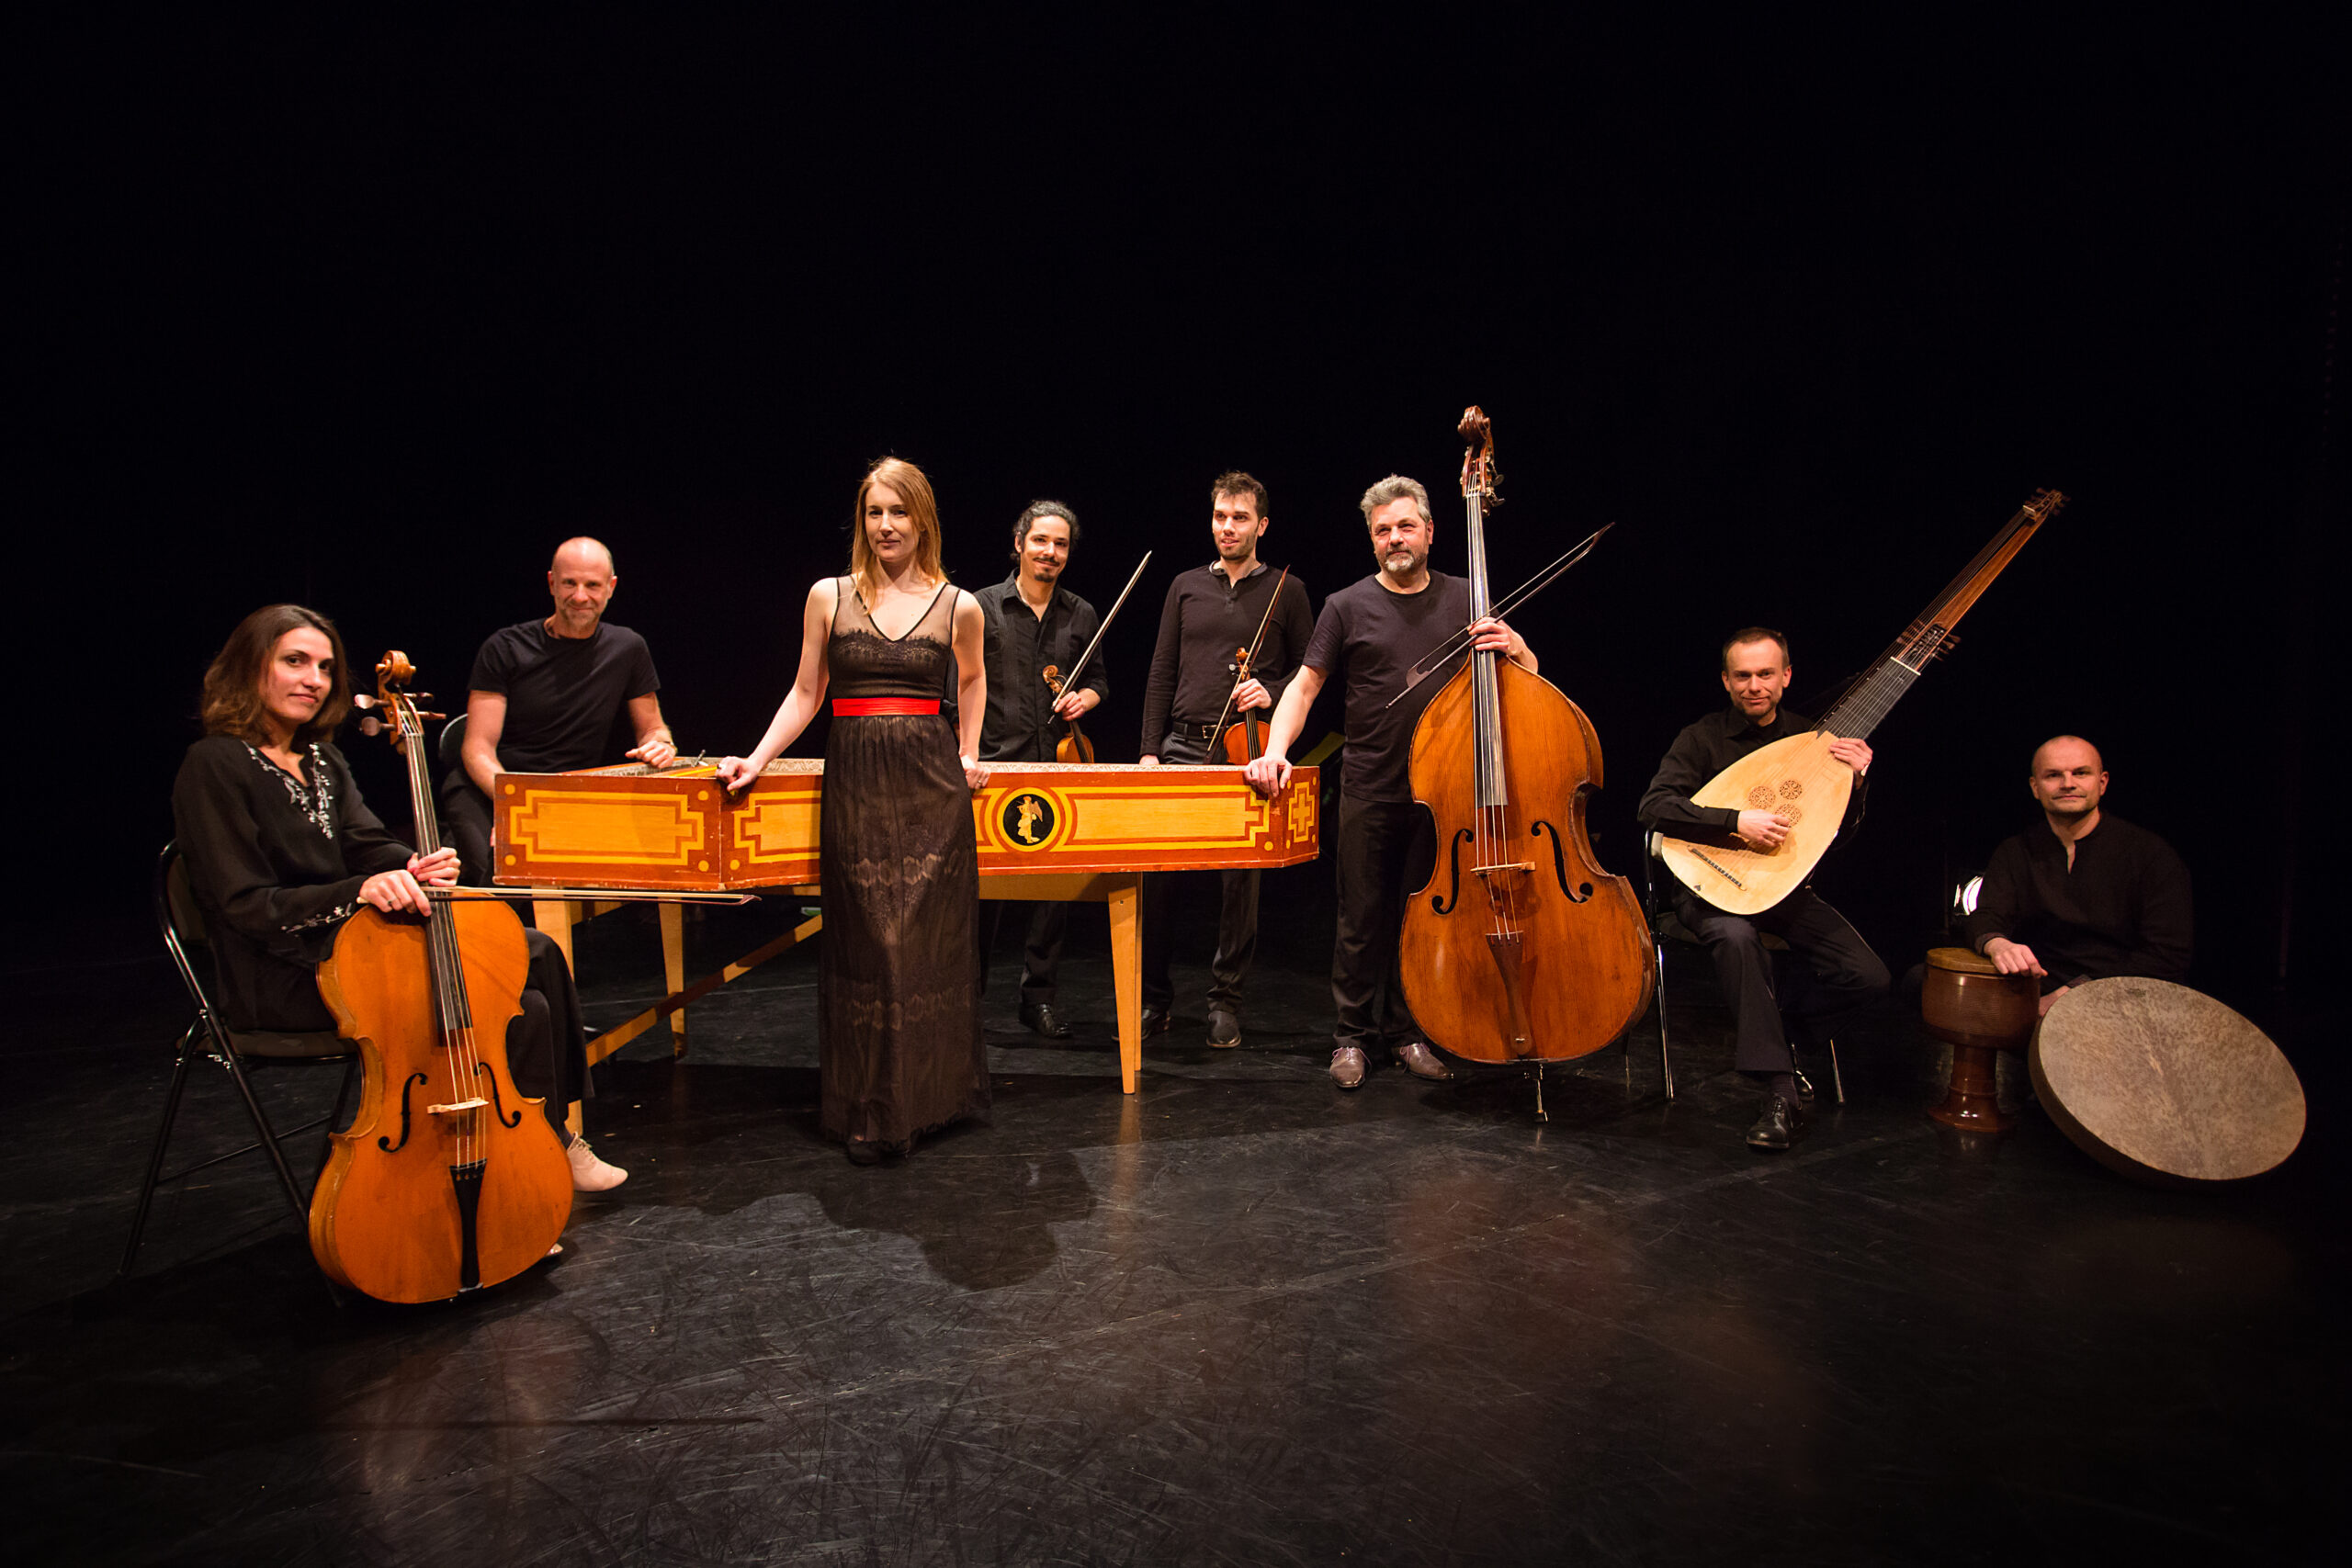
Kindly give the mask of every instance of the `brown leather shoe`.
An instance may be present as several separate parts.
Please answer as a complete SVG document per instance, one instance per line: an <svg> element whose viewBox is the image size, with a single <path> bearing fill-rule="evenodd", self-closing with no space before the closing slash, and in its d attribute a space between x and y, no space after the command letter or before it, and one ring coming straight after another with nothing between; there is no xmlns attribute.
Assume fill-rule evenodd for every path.
<svg viewBox="0 0 2352 1568"><path fill-rule="evenodd" d="M1454 1076L1424 1043L1415 1040L1396 1048L1394 1055L1396 1062L1418 1077L1433 1082L1451 1081Z"/></svg>
<svg viewBox="0 0 2352 1568"><path fill-rule="evenodd" d="M1329 1069L1331 1077L1338 1089L1352 1090L1360 1088L1365 1077L1367 1063L1364 1051L1355 1046L1343 1046L1334 1050Z"/></svg>

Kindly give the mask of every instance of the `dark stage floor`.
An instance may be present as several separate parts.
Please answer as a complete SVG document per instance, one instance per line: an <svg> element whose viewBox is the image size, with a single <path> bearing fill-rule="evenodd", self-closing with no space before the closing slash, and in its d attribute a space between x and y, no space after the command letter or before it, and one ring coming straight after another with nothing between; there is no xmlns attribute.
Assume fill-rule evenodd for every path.
<svg viewBox="0 0 2352 1568"><path fill-rule="evenodd" d="M215 1169L166 1194L135 1280L109 1287L181 1015L167 974L128 932L117 964L19 972L4 1175L7 1539L14 1562L288 1563L1959 1562L2183 1556L2264 1562L2314 1558L2344 1450L2342 1159L2315 1055L2343 1037L2340 1016L2264 1016L2304 1069L2318 1131L2282 1172L2218 1195L2131 1187L2079 1154L2030 1105L2016 1134L1973 1143L1924 1119L1934 1064L1916 1041L1847 1052L1848 1103L1792 1156L1757 1156L1738 1141L1752 1111L1711 993L1695 981L1675 995L1682 1097L1662 1102L1647 1022L1628 1089L1614 1053L1555 1080L1546 1127L1517 1081L1431 1088L1388 1070L1345 1096L1323 1077L1328 1015L1312 903L1277 887L1245 1047L1212 1053L1193 1021L1149 1050L1140 1095L1118 1094L1100 916L1082 910L1065 992L1079 1040L1049 1049L1011 1028L1012 935L994 972L995 1124L944 1135L901 1166L855 1170L817 1136L809 954L777 961L694 1012L694 1056L673 1066L650 1039L607 1068L591 1133L634 1177L615 1197L581 1202L562 1260L478 1300L431 1308L334 1307L257 1160ZM649 918L630 912L585 929L581 955L594 1021L616 1021L659 973ZM225 1078L208 1071L193 1090L183 1158L240 1133ZM719 960L786 912L768 907L702 921L697 959ZM278 1069L265 1094L324 1110L334 1074Z"/></svg>

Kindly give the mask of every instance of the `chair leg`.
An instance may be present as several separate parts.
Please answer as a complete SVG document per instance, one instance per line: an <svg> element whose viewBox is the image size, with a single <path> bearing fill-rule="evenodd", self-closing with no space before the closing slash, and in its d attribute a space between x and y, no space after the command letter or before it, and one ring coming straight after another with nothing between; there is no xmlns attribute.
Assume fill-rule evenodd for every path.
<svg viewBox="0 0 2352 1568"><path fill-rule="evenodd" d="M128 1276L137 1255L167 1151L168 1143L189 1074L195 1040L202 1030L202 1020L193 1022L181 1038L161 1122L141 1188L130 1232L118 1272L118 1278Z"/></svg>
<svg viewBox="0 0 2352 1568"><path fill-rule="evenodd" d="M1833 1090L1836 1103L1842 1106L1846 1101L1835 1040L1831 1038L1826 1043L1832 1072Z"/></svg>
<svg viewBox="0 0 2352 1568"><path fill-rule="evenodd" d="M279 1179L290 1210L298 1224L308 1231L308 1203L295 1179L273 1129L233 1049L223 1047L222 1055L264 1147Z"/></svg>
<svg viewBox="0 0 2352 1568"><path fill-rule="evenodd" d="M1675 1083L1670 1063L1667 1012L1664 943L1660 941L1654 945L1657 966L1657 1010L1659 1041L1659 1059L1666 1100L1671 1101L1676 1096Z"/></svg>

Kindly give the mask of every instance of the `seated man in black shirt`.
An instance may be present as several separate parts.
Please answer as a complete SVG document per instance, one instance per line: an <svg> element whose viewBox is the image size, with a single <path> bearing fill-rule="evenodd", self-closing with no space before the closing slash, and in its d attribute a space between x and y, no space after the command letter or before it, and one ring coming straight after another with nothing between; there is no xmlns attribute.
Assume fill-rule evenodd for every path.
<svg viewBox="0 0 2352 1568"><path fill-rule="evenodd" d="M472 670L460 768L452 772L441 785L442 814L448 835L459 853L463 882L472 886L491 884L492 790L499 772L564 772L605 763L607 736L625 703L636 744L626 755L659 769L676 755L673 738L661 715L657 677L643 637L603 619L617 583L611 553L595 539L577 536L560 545L548 575L553 614L503 628L484 641Z"/></svg>
<svg viewBox="0 0 2352 1568"><path fill-rule="evenodd" d="M1337 1018L1330 1076L1342 1090L1362 1086L1372 1053L1389 1055L1417 1077L1444 1082L1453 1074L1422 1039L1406 1002L1396 964L1406 890L1426 880L1435 852L1429 814L1413 802L1409 778L1410 739L1423 710L1447 682L1447 674L1434 671L1404 701L1389 706L1420 660L1461 630L1471 618L1468 581L1428 569L1434 527L1427 491L1414 479L1392 474L1369 488L1361 500L1378 570L1326 599L1298 671L1274 712L1262 757L1248 765L1251 784L1269 796L1286 784L1293 768L1286 758L1329 676L1345 673L1345 746L1336 852L1340 892L1331 981ZM1474 646L1504 653L1532 674L1538 665L1532 649L1502 622L1483 621Z"/></svg>
<svg viewBox="0 0 2352 1568"><path fill-rule="evenodd" d="M1213 730L1230 700L1230 722L1274 705L1295 668L1312 625L1306 587L1295 572L1285 579L1258 558L1259 546L1271 523L1266 485L1243 471L1221 474L1212 484L1213 563L1178 574L1168 592L1146 687L1138 761L1141 764L1223 762ZM1253 869L1219 872L1222 891L1217 943L1211 964L1208 1045L1231 1048L1240 1043L1240 1002L1256 945L1260 872ZM1151 1036L1170 1027L1173 995L1170 977L1171 931L1166 910L1170 874L1156 874L1141 880L1143 1033ZM1237 652L1250 646L1262 621L1266 632L1250 679L1236 683Z"/></svg>
<svg viewBox="0 0 2352 1568"><path fill-rule="evenodd" d="M1039 500L1022 512L1013 530L1015 570L1005 581L973 594L983 614L987 704L978 754L982 761L1052 762L1066 726L1098 706L1108 695L1106 664L1099 651L1077 687L1066 687L1057 699L1042 676L1050 665L1065 679L1094 638L1101 624L1091 604L1058 585L1080 532L1074 512L1057 501ZM1069 905L1049 899L1030 907L1019 1015L1023 1023L1047 1039L1067 1039L1071 1032L1053 1012L1058 964L1066 931ZM983 979L1007 902L987 901L979 923Z"/></svg>
<svg viewBox="0 0 2352 1568"><path fill-rule="evenodd" d="M2190 964L2193 927L2189 876L2181 860L2160 837L2101 809L2109 779L2097 748L2077 736L2060 736L2044 742L2032 758L2029 786L2045 821L2007 840L1996 850L1964 928L1972 945L2005 974L2029 974L2043 980L2042 1012L2072 986L2092 979L2132 976L2182 982Z"/></svg>
<svg viewBox="0 0 2352 1568"><path fill-rule="evenodd" d="M1770 954L1761 946L1761 934L1771 933L1805 959L1815 976L1798 1009L1810 1032L1826 1037L1840 1021L1887 994L1891 980L1883 964L1841 915L1805 886L1758 916L1739 917L1716 909L1677 883L1674 887L1675 912L1709 948L1725 1001L1735 1012L1736 1067L1768 1089L1761 1113L1746 1136L1751 1147L1785 1150L1804 1135L1804 1120L1794 1059L1784 1032ZM1724 768L1762 745L1811 729L1813 721L1781 706L1792 672L1786 638L1770 628L1749 627L1733 634L1724 646L1721 679L1732 705L1685 728L1669 748L1637 809L1646 829L1731 832L1758 850L1785 840L1792 823L1777 812L1700 807L1690 797ZM1840 739L1829 750L1856 773L1842 832L1860 826L1872 750L1862 739Z"/></svg>

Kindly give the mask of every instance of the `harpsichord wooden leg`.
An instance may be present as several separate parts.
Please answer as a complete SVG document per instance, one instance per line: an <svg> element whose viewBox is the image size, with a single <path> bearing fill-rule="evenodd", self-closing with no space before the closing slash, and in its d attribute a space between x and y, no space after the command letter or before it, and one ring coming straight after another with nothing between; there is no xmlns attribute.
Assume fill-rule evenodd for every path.
<svg viewBox="0 0 2352 1568"><path fill-rule="evenodd" d="M674 996L684 991L686 986L683 929L684 910L681 904L662 904L658 906L666 985L669 995ZM683 1007L670 1014L669 1024L673 1043L673 1059L683 1059L687 1054L686 1013Z"/></svg>
<svg viewBox="0 0 2352 1568"><path fill-rule="evenodd" d="M553 939L562 953L568 969L577 974L573 953L572 928L576 919L585 918L582 905L574 901L560 900L539 900L530 904L535 927Z"/></svg>
<svg viewBox="0 0 2352 1568"><path fill-rule="evenodd" d="M1141 1021L1139 912L1139 876L1126 876L1110 890L1107 900L1111 937L1123 1093L1136 1093L1141 1061Z"/></svg>

